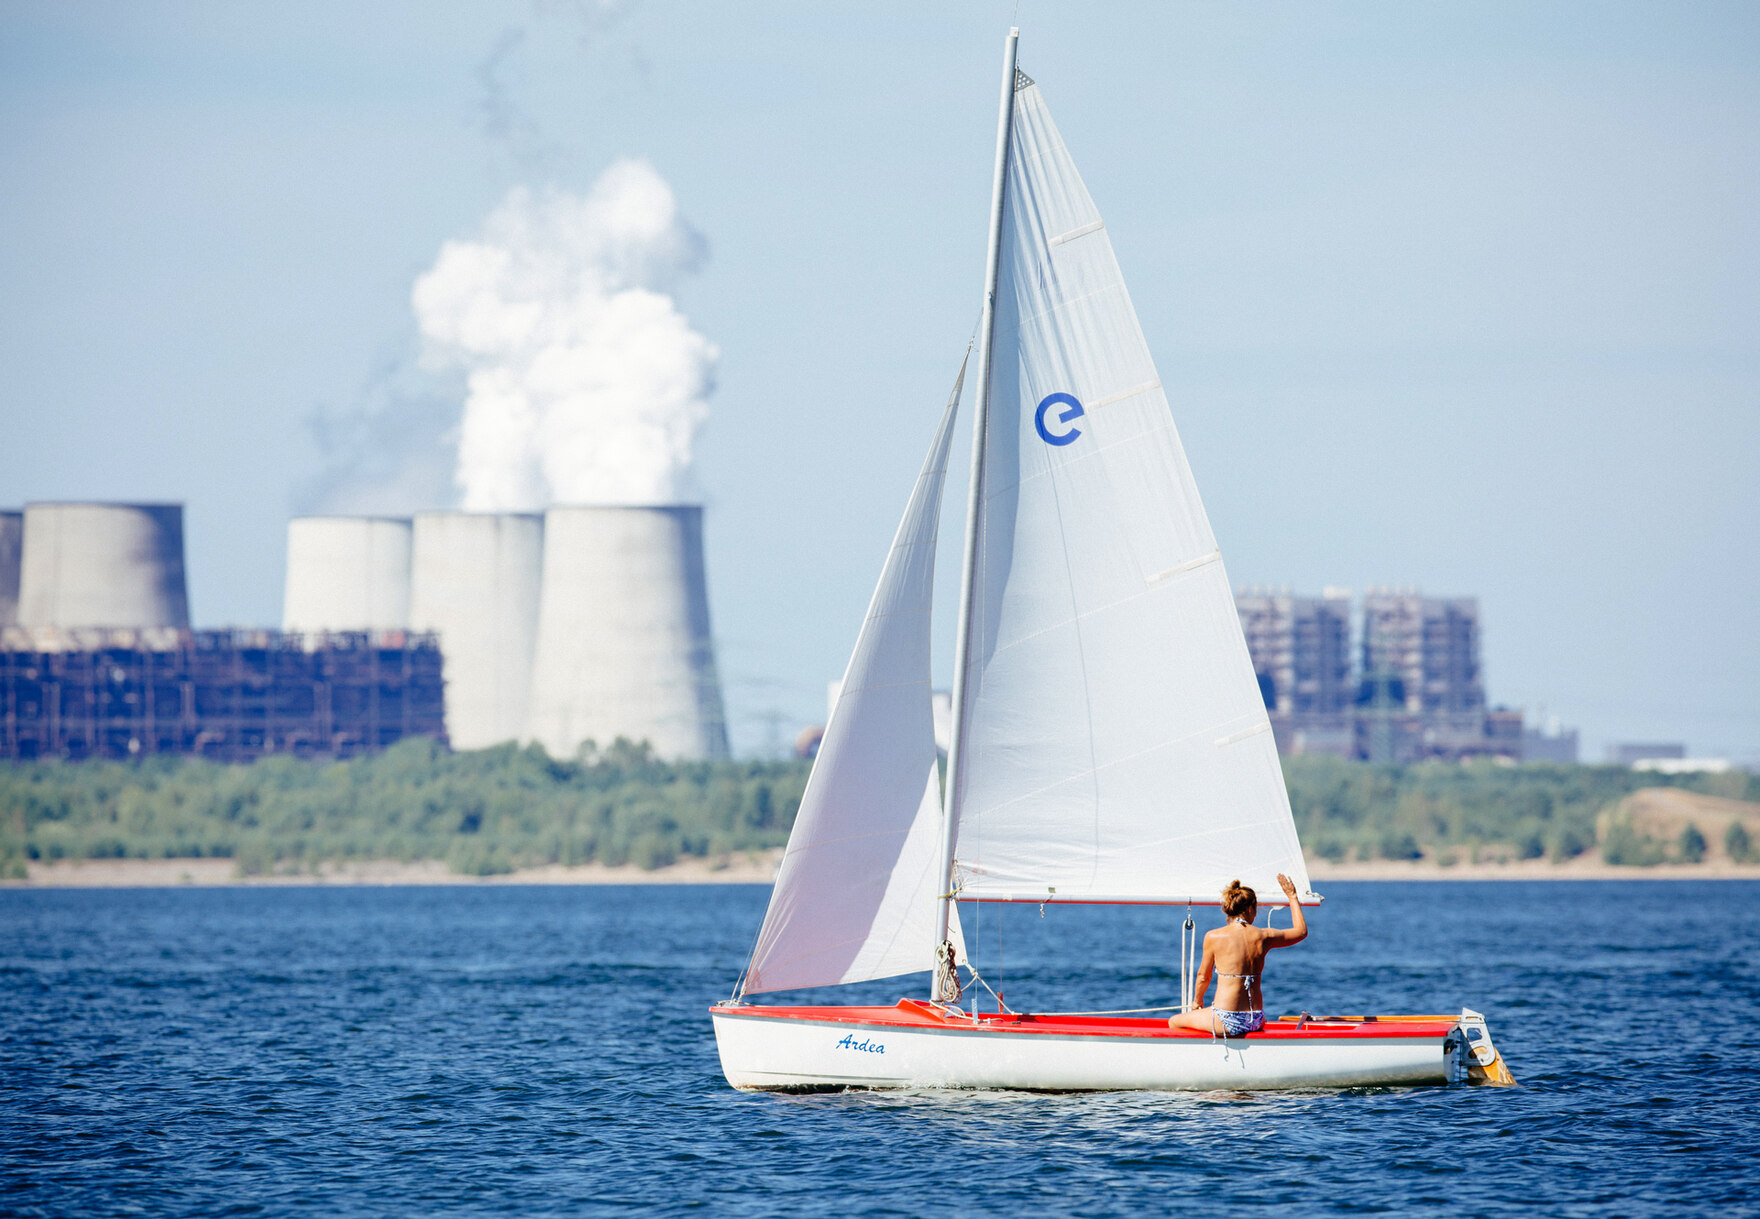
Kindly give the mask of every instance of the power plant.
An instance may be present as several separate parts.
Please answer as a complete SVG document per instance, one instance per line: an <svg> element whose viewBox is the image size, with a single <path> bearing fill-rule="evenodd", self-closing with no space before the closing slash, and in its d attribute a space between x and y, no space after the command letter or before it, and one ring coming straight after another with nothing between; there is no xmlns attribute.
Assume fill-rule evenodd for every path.
<svg viewBox="0 0 1760 1219"><path fill-rule="evenodd" d="M21 562L23 515L20 511L0 511L0 628L16 624Z"/></svg>
<svg viewBox="0 0 1760 1219"><path fill-rule="evenodd" d="M125 757L184 752L232 762L275 753L339 756L376 750L412 734L443 739L441 653L433 636L364 631L306 636L270 630L191 630L185 577L182 505L33 504L0 515L0 592L17 589L0 618L0 757Z"/></svg>
<svg viewBox="0 0 1760 1219"><path fill-rule="evenodd" d="M134 756L181 752L234 761L281 753L342 757L423 735L466 750L510 741L541 742L555 757L573 756L585 743L646 742L669 760L727 757L728 743L709 618L700 506L558 507L545 514L434 512L408 517L333 516L294 518L288 526L282 629L190 629L181 505L33 504L0 514L0 758Z"/></svg>
<svg viewBox="0 0 1760 1219"><path fill-rule="evenodd" d="M40 503L27 505L23 513L16 618L24 628L189 628L189 614L184 561L182 505L171 504Z"/></svg>
<svg viewBox="0 0 1760 1219"><path fill-rule="evenodd" d="M525 737L543 570L544 522L541 515L435 512L414 517L409 619L412 628L437 634L446 659L446 721L451 744L457 749L475 749Z"/></svg>
<svg viewBox="0 0 1760 1219"><path fill-rule="evenodd" d="M412 525L408 518L328 516L296 518L288 524L283 629L292 632L362 631L402 630L410 625Z"/></svg>
<svg viewBox="0 0 1760 1219"><path fill-rule="evenodd" d="M710 628L700 505L552 507L545 516L543 592L540 599L528 735L554 756L570 756L587 740L606 746L619 738L649 741L660 756L691 759L721 758L729 754L725 720Z"/></svg>

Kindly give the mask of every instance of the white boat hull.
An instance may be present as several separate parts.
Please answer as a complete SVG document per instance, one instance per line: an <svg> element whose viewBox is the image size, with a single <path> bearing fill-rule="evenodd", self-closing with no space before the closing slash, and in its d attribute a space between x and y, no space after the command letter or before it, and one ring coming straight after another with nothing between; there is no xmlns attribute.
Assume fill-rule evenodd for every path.
<svg viewBox="0 0 1760 1219"><path fill-rule="evenodd" d="M939 1088L1062 1091L1111 1090L1251 1090L1403 1085L1443 1085L1466 1076L1469 1060L1451 1019L1268 1026L1266 1033L1226 1039L1168 1030L1159 1021L1079 1020L1028 1017L1014 1020L947 1018L921 1004L902 1004L899 1019L889 1018L894 1009L772 1009L729 1005L711 1010L723 1072L731 1085L742 1090L787 1090Z"/></svg>

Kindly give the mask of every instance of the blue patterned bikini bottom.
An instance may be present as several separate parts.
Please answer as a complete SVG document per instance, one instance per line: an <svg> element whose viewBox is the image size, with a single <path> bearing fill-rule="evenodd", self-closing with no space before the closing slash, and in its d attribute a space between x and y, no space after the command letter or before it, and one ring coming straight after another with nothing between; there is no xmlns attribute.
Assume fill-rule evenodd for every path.
<svg viewBox="0 0 1760 1219"><path fill-rule="evenodd" d="M1220 1009L1213 1009L1217 1021L1225 1037L1238 1037L1248 1033L1262 1030L1264 1023L1264 1014L1263 1010L1239 1011Z"/></svg>

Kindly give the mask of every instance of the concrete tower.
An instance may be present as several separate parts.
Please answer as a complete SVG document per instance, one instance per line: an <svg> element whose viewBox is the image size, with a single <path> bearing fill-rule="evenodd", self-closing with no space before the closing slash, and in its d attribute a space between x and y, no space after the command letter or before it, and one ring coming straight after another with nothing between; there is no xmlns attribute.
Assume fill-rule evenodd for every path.
<svg viewBox="0 0 1760 1219"><path fill-rule="evenodd" d="M410 600L412 526L409 519L341 516L296 518L289 522L283 629L299 632L407 629Z"/></svg>
<svg viewBox="0 0 1760 1219"><path fill-rule="evenodd" d="M23 516L21 511L2 510L0 514L0 627L16 624L21 568Z"/></svg>
<svg viewBox="0 0 1760 1219"><path fill-rule="evenodd" d="M419 513L414 519L410 612L410 628L440 634L446 676L445 715L448 738L455 749L477 749L524 736L526 729L543 560L543 518L536 514Z"/></svg>
<svg viewBox="0 0 1760 1219"><path fill-rule="evenodd" d="M528 735L557 757L569 757L587 739L605 747L619 737L650 742L660 757L680 759L724 758L728 750L722 701L714 657L707 600L700 505L648 507L558 507L546 513L543 577Z"/></svg>
<svg viewBox="0 0 1760 1219"><path fill-rule="evenodd" d="M18 624L32 628L188 628L189 618L185 572L182 504L149 504L41 503L24 508L17 613Z"/></svg>

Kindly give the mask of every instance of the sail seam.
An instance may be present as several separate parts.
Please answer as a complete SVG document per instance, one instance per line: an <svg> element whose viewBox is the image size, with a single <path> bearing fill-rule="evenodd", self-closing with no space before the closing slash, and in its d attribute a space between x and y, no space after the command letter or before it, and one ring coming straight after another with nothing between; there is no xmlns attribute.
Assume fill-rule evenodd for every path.
<svg viewBox="0 0 1760 1219"><path fill-rule="evenodd" d="M992 654L1004 652L1049 633L1073 625L1078 625L1085 619L1108 612L1135 600L1159 591L1153 584L1146 582L1145 587L1113 601L1077 612L1074 617L1049 624L1041 629L1006 642L995 643Z"/></svg>
<svg viewBox="0 0 1760 1219"><path fill-rule="evenodd" d="M1087 404L1087 409L1091 411L1103 408L1162 387L1161 379L1157 378L1126 390Z"/></svg>
<svg viewBox="0 0 1760 1219"><path fill-rule="evenodd" d="M932 611L925 609L899 609L901 610L881 611L869 614L864 621L872 621L884 618L903 616L915 614L927 614Z"/></svg>
<svg viewBox="0 0 1760 1219"><path fill-rule="evenodd" d="M1241 823L1235 826L1208 828L1188 833L1148 840L1138 845L1135 850L1174 844L1186 844L1210 838L1221 838L1237 829L1277 829L1282 823L1281 817L1272 816L1258 821ZM1247 866L1257 867L1274 866L1287 860L1286 854L1260 852L1257 858L1247 861ZM970 868L974 875L988 878L992 885L1003 883L1008 880L1004 874L979 868Z"/></svg>
<svg viewBox="0 0 1760 1219"><path fill-rule="evenodd" d="M1092 772L1097 777L1092 786L1091 822L1094 850L1091 862L1090 884L1097 872L1101 834L1097 751L1095 740L1093 703L1087 663L1086 649L1080 624L1081 612L1075 596L1076 582L1069 552L1069 539L1063 523L1063 500L1057 480L1054 476L1050 482L1053 506L1058 519L1058 531L1070 595L1071 608L1075 613L1075 637L1077 660L1080 667L1088 749Z"/></svg>
<svg viewBox="0 0 1760 1219"><path fill-rule="evenodd" d="M1102 764L1097 763L1088 770L1071 772L1053 782L1009 800L969 814L975 819L1026 801L1062 785L1133 761L1155 752L1196 740L1216 730L1214 726L1179 737L1169 738L1155 743L1133 753ZM968 814L962 811L962 823Z"/></svg>
<svg viewBox="0 0 1760 1219"><path fill-rule="evenodd" d="M919 686L928 687L931 683L926 679L915 679L908 681L885 683L876 683L853 686L840 690L839 700L840 704L846 695L871 690L905 688Z"/></svg>
<svg viewBox="0 0 1760 1219"><path fill-rule="evenodd" d="M1126 446L1160 432L1174 432L1177 442L1177 433L1170 416L1165 421L1153 423L1139 431L1102 444L1097 444L1083 453L1059 459L1058 465L1066 467L1093 460L1115 449ZM986 502L995 499L1016 488L1023 487L1037 479L1049 476L1054 466L1048 465L1021 478L1015 482L992 492L986 486L985 495Z"/></svg>
<svg viewBox="0 0 1760 1219"><path fill-rule="evenodd" d="M1050 303L1041 311L1028 316L1018 317L1010 330L1018 332L1031 323L1053 314L1067 306L1090 300L1108 293L1116 293L1124 296L1126 303L1131 303L1125 286L1120 280L1082 294L1061 299Z"/></svg>
<svg viewBox="0 0 1760 1219"><path fill-rule="evenodd" d="M816 838L794 850L785 852L785 858L797 858L802 854L834 844L890 838L904 839L908 837L908 830L888 830L865 834L854 834L831 838Z"/></svg>

